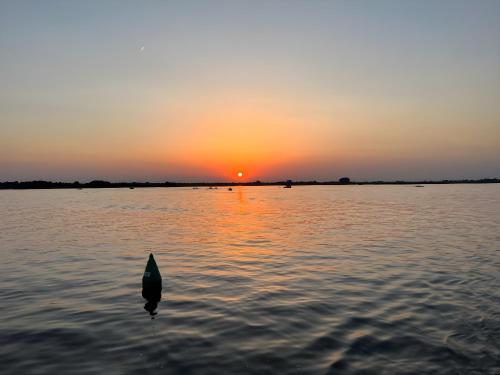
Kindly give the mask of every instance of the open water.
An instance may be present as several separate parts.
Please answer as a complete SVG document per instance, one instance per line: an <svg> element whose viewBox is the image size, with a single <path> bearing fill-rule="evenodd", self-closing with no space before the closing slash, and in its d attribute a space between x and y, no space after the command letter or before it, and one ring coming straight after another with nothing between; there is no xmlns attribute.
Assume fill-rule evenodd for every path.
<svg viewBox="0 0 500 375"><path fill-rule="evenodd" d="M183 188L0 191L0 374L461 374L500 374L500 185L494 185L380 186L237 187L233 191ZM141 295L141 279L150 251L154 254L163 278L163 294L154 318L144 309L145 302Z"/></svg>

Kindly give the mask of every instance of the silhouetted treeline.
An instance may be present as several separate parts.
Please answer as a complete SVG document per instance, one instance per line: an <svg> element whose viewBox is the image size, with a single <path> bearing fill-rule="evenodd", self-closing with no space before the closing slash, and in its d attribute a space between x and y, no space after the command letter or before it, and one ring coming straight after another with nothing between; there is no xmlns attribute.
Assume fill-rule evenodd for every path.
<svg viewBox="0 0 500 375"><path fill-rule="evenodd" d="M0 182L0 189L51 189L74 188L78 189L89 188L124 188L147 187L208 187L241 186L257 186L290 185L296 186L299 185L414 185L437 184L463 184L472 183L476 184L483 183L500 183L500 179L496 178L487 178L475 180L467 179L462 180L420 181L351 181L345 177L337 181L293 181L289 180L285 181L267 182L256 181L254 182L214 182L216 183L205 182L198 183L184 182L111 182L100 180L95 180L87 183L73 182L57 182L37 180L38 181L26 181Z"/></svg>

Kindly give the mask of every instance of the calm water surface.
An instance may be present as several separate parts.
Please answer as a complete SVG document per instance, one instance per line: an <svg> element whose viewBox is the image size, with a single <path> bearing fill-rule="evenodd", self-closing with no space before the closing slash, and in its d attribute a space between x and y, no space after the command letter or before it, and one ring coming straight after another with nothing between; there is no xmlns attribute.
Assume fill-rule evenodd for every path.
<svg viewBox="0 0 500 375"><path fill-rule="evenodd" d="M340 186L279 188L275 187L240 187L233 191L180 188L0 191L0 373L5 374L444 374L500 374L500 185L452 185L448 186ZM163 277L163 295L154 320L145 309L140 280L150 251L154 253Z"/></svg>

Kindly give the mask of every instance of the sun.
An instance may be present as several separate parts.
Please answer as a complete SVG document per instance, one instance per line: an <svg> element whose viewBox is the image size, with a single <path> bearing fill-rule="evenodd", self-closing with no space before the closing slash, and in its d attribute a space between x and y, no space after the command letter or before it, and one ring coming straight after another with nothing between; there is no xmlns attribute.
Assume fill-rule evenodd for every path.
<svg viewBox="0 0 500 375"><path fill-rule="evenodd" d="M242 177L243 176L243 172L239 171L237 174L238 177Z"/></svg>

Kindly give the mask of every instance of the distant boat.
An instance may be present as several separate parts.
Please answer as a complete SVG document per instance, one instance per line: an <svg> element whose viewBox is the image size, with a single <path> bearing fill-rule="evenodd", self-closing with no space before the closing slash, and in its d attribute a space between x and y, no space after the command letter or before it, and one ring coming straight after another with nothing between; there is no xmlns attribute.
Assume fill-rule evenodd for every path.
<svg viewBox="0 0 500 375"><path fill-rule="evenodd" d="M230 187L230 188L227 189L230 191L234 190Z"/></svg>
<svg viewBox="0 0 500 375"><path fill-rule="evenodd" d="M417 185L414 187L425 187L422 185Z"/></svg>
<svg viewBox="0 0 500 375"><path fill-rule="evenodd" d="M129 187L129 189L136 189L133 187Z"/></svg>

